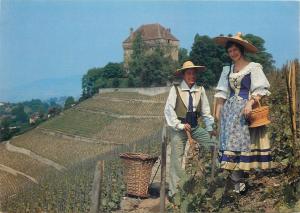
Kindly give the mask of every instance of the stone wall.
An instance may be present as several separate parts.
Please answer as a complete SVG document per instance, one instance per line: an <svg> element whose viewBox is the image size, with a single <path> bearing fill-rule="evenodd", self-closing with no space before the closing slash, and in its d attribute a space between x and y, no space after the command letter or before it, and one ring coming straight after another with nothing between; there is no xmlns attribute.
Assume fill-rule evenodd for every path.
<svg viewBox="0 0 300 213"><path fill-rule="evenodd" d="M134 92L145 95L154 96L160 94L169 92L170 88L170 87L166 86L168 87L149 87L131 88L103 88L99 89L99 94L114 92Z"/></svg>

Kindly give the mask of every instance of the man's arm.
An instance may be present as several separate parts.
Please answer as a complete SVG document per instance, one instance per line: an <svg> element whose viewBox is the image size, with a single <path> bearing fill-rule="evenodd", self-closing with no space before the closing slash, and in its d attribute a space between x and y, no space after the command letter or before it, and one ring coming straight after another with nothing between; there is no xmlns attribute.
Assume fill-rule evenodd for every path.
<svg viewBox="0 0 300 213"><path fill-rule="evenodd" d="M206 127L206 130L210 132L213 131L214 118L213 117L211 114L210 107L206 93L204 88L203 86L201 93L201 114L205 123Z"/></svg>
<svg viewBox="0 0 300 213"><path fill-rule="evenodd" d="M176 130L183 130L184 128L184 124L182 124L180 120L177 117L175 110L174 110L175 108L177 96L175 88L175 86L172 86L170 90L168 98L165 106L164 113L168 126L169 126L175 129Z"/></svg>

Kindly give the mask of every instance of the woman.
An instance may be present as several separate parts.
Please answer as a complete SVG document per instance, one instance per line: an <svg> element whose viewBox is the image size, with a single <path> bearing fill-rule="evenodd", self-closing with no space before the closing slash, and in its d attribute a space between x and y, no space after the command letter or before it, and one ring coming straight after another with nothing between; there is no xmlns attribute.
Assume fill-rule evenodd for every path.
<svg viewBox="0 0 300 213"><path fill-rule="evenodd" d="M247 41L241 38L241 33L238 33L235 37L229 37L219 36L214 39L216 43L225 47L228 54L232 61L231 66L224 66L216 89L217 91L215 95L217 99L216 114L216 119L220 121L220 155L221 168L232 171L230 176L234 184L234 191L238 193L245 191L246 185L242 181L245 171L253 169L267 169L271 168L270 145L266 131L266 127L262 126L254 128L249 128L248 116L254 106L263 96L267 96L271 93L267 90L270 86L260 64L248 61L245 57L245 52L254 53L258 51L256 47Z"/></svg>

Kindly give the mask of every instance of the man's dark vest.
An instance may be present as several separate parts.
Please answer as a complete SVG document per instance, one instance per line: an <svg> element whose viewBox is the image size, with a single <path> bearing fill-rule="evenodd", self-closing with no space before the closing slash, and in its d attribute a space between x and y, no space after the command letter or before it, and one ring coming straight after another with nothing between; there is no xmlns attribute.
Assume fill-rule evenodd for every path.
<svg viewBox="0 0 300 213"><path fill-rule="evenodd" d="M175 109L174 109L178 118L182 123L186 123L187 112L187 108L184 103L179 93L178 88L176 85L174 85L176 92L177 95ZM198 118L201 114L201 90L200 93L199 102L196 109L196 118Z"/></svg>

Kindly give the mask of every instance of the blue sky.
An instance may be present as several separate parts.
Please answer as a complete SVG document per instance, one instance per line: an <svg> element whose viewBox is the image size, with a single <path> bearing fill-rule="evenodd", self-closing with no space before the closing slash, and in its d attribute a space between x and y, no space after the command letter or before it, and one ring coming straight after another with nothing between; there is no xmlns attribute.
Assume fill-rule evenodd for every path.
<svg viewBox="0 0 300 213"><path fill-rule="evenodd" d="M0 101L8 100L13 101L34 98L45 98L49 96L66 95L79 95L81 86L80 78L89 68L103 66L109 62L121 62L123 58L122 42L129 34L129 27L138 28L141 24L154 23L159 23L167 28L171 28L171 32L180 40L180 46L189 49L192 45L195 34L214 36L221 34L234 34L239 31L246 33L250 33L260 36L265 39L265 46L272 55L276 61L276 66L280 67L289 59L299 58L299 2L278 1L274 2L242 1L206 1L80 1L60 1L56 0L50 1L29 1L0 0ZM50 88L56 88L60 91L36 92L40 87L34 87L34 84L44 84ZM72 84L64 84L60 79L71 79ZM48 90L41 86L39 90Z"/></svg>

